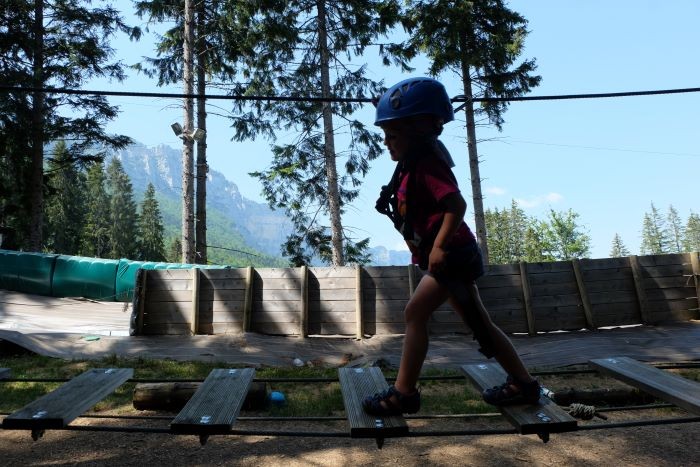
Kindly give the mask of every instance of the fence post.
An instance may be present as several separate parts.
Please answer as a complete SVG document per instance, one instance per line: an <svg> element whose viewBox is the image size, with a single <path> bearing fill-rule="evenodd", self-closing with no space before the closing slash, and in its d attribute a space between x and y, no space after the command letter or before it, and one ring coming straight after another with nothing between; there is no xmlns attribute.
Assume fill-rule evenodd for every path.
<svg viewBox="0 0 700 467"><path fill-rule="evenodd" d="M146 290L146 269L138 268L135 279L135 287L132 308L132 316L130 328L130 335L143 335L144 319L145 298Z"/></svg>
<svg viewBox="0 0 700 467"><path fill-rule="evenodd" d="M253 295L254 273L254 269L251 265L246 268L244 304L243 313L243 332L250 332L251 328L251 324L253 304Z"/></svg>
<svg viewBox="0 0 700 467"><path fill-rule="evenodd" d="M531 301L531 291L527 271L527 263L523 261L519 262L520 269L520 273L523 292L528 330L528 334L532 336L536 335L535 325Z"/></svg>
<svg viewBox="0 0 700 467"><path fill-rule="evenodd" d="M192 278L193 282L192 291L192 309L191 334L196 335L198 330L199 322L199 298L200 294L199 279L199 268L193 266L192 271Z"/></svg>
<svg viewBox="0 0 700 467"><path fill-rule="evenodd" d="M581 298L585 315L586 324L588 328L593 330L596 329L594 323L591 304L587 292L584 281L579 259L577 258L572 258L572 263L578 288L579 294Z"/></svg>
<svg viewBox="0 0 700 467"><path fill-rule="evenodd" d="M363 317L363 302L362 279L362 273L363 269L361 265L357 263L356 268L356 307L355 305L356 313L356 339L360 340L364 337L363 324L364 324Z"/></svg>
<svg viewBox="0 0 700 467"><path fill-rule="evenodd" d="M691 261L692 268L692 272L694 280L696 292L696 298L698 302L698 306L700 309L700 257L699 259L700 253L696 252L689 253Z"/></svg>
<svg viewBox="0 0 700 467"><path fill-rule="evenodd" d="M640 316L643 324L650 324L651 322L647 298L644 285L641 267L639 264L638 259L636 255L630 255L629 260L633 275L635 288L640 309Z"/></svg>
<svg viewBox="0 0 700 467"><path fill-rule="evenodd" d="M412 297L412 296L415 291L417 285L416 282L416 265L414 264L409 264L408 267L409 294L409 298Z"/></svg>
<svg viewBox="0 0 700 467"><path fill-rule="evenodd" d="M301 326L300 333L303 338L308 337L308 322L309 318L308 297L308 268L305 264L300 268L301 274L301 304L300 302L301 308Z"/></svg>

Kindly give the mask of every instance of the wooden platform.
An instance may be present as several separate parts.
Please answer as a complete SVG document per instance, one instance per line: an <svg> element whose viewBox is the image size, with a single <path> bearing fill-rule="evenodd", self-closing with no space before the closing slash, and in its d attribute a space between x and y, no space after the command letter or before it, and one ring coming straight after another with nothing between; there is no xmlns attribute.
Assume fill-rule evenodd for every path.
<svg viewBox="0 0 700 467"><path fill-rule="evenodd" d="M672 403L687 410L692 413L700 415L700 383L695 382L639 362L627 357L612 357L603 359L593 359L589 363L601 371L668 402Z"/></svg>
<svg viewBox="0 0 700 467"><path fill-rule="evenodd" d="M399 416L383 417L372 416L364 412L361 401L365 398L388 388L388 384L378 367L368 368L339 368L339 377L347 418L350 425L350 433L353 438L374 438L381 439L391 437L405 436L408 432L408 428L403 417Z"/></svg>
<svg viewBox="0 0 700 467"><path fill-rule="evenodd" d="M173 433L202 435L223 434L230 432L240 411L252 382L255 370L251 368L241 369L213 369L206 379L185 406L171 423L170 428Z"/></svg>
<svg viewBox="0 0 700 467"><path fill-rule="evenodd" d="M3 429L23 429L40 430L65 427L76 418L91 408L125 382L133 376L133 369L125 368L100 368L89 370L74 378L42 397L28 404L19 410L4 418L2 425Z"/></svg>
<svg viewBox="0 0 700 467"><path fill-rule="evenodd" d="M577 430L577 421L547 397L541 396L538 405L515 405L498 408L521 434L531 434L546 435L550 433L556 433ZM506 380L507 375L498 364L487 363L462 366L462 370L477 388L481 391L485 389L500 385Z"/></svg>

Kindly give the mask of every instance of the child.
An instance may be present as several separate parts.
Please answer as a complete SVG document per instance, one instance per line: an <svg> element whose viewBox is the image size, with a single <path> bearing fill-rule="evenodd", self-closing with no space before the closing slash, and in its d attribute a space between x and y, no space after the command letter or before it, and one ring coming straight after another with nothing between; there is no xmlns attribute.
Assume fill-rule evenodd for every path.
<svg viewBox="0 0 700 467"><path fill-rule="evenodd" d="M376 105L376 125L381 127L385 135L384 143L397 166L390 184L382 189L382 194L377 202L377 209L391 218L395 226L403 235L412 253L414 263L426 271L405 309L406 328L400 367L395 384L383 392L364 398L363 407L368 414L382 416L417 412L420 407L420 394L416 385L428 347L428 320L432 313L447 300L471 329L486 358L494 357L509 375L505 384L483 391L483 400L498 406L523 403L537 403L540 396L540 386L527 370L509 339L491 320L480 299L475 280L484 273L480 249L473 234L463 220L467 204L461 195L451 168L453 164L448 152L438 139L444 124L454 119L451 102L442 84L430 78L411 78L394 85L380 97Z"/></svg>

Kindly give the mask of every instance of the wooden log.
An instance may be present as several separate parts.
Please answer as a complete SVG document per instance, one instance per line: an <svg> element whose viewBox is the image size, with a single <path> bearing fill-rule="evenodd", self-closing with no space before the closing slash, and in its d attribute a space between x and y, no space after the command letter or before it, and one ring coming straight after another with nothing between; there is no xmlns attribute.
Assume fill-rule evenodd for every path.
<svg viewBox="0 0 700 467"><path fill-rule="evenodd" d="M580 297L583 305L587 327L590 329L596 329L595 322L594 324L592 308L584 281L579 260L575 258L573 258L572 263Z"/></svg>
<svg viewBox="0 0 700 467"><path fill-rule="evenodd" d="M528 334L532 336L536 335L535 324L532 308L531 291L527 270L527 263L522 261L519 263L522 286L522 292L525 306Z"/></svg>
<svg viewBox="0 0 700 467"><path fill-rule="evenodd" d="M648 302L644 286L643 279L642 270L636 255L629 256L630 265L632 269L636 293L640 311L640 316L642 324L650 324L651 320L649 310Z"/></svg>
<svg viewBox="0 0 700 467"><path fill-rule="evenodd" d="M359 263L356 267L356 298L355 303L356 313L355 317L356 323L356 339L361 340L364 336L364 330L363 326L364 322L363 303L363 297L362 282L363 268Z"/></svg>
<svg viewBox="0 0 700 467"><path fill-rule="evenodd" d="M167 382L165 383L138 383L134 389L132 400L133 407L138 410L169 411L178 411L182 409L202 384L201 382ZM253 382L249 389L243 405L243 410L260 410L265 408L267 404L268 388L265 382Z"/></svg>
<svg viewBox="0 0 700 467"><path fill-rule="evenodd" d="M251 329L251 322L253 306L253 295L254 273L253 267L249 266L246 271L245 286L245 293L243 313L243 328L244 332L249 332Z"/></svg>
<svg viewBox="0 0 700 467"><path fill-rule="evenodd" d="M301 293L300 308L301 313L300 320L300 335L303 337L308 337L309 321L309 303L308 282L309 284L308 275L308 267L305 265L301 267L301 282L300 289Z"/></svg>

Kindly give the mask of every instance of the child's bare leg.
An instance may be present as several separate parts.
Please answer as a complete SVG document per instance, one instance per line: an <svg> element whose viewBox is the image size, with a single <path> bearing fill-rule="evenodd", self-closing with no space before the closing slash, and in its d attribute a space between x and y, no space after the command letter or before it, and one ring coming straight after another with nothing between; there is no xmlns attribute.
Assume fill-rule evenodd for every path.
<svg viewBox="0 0 700 467"><path fill-rule="evenodd" d="M475 306L480 314L493 343L494 357L507 373L516 379L523 382L529 382L535 379L531 376L509 338L499 327L494 324L481 300L478 292L478 288L473 281L464 285L467 296L463 297L455 297L453 296L449 299L451 304L466 323L466 317L467 307ZM469 301L467 306L463 303L464 299Z"/></svg>
<svg viewBox="0 0 700 467"><path fill-rule="evenodd" d="M424 275L405 309L406 328L400 365L398 374L395 384L396 389L403 394L410 394L414 392L427 351L429 342L427 323L431 314L448 298L449 293L446 287L442 286L432 276Z"/></svg>

